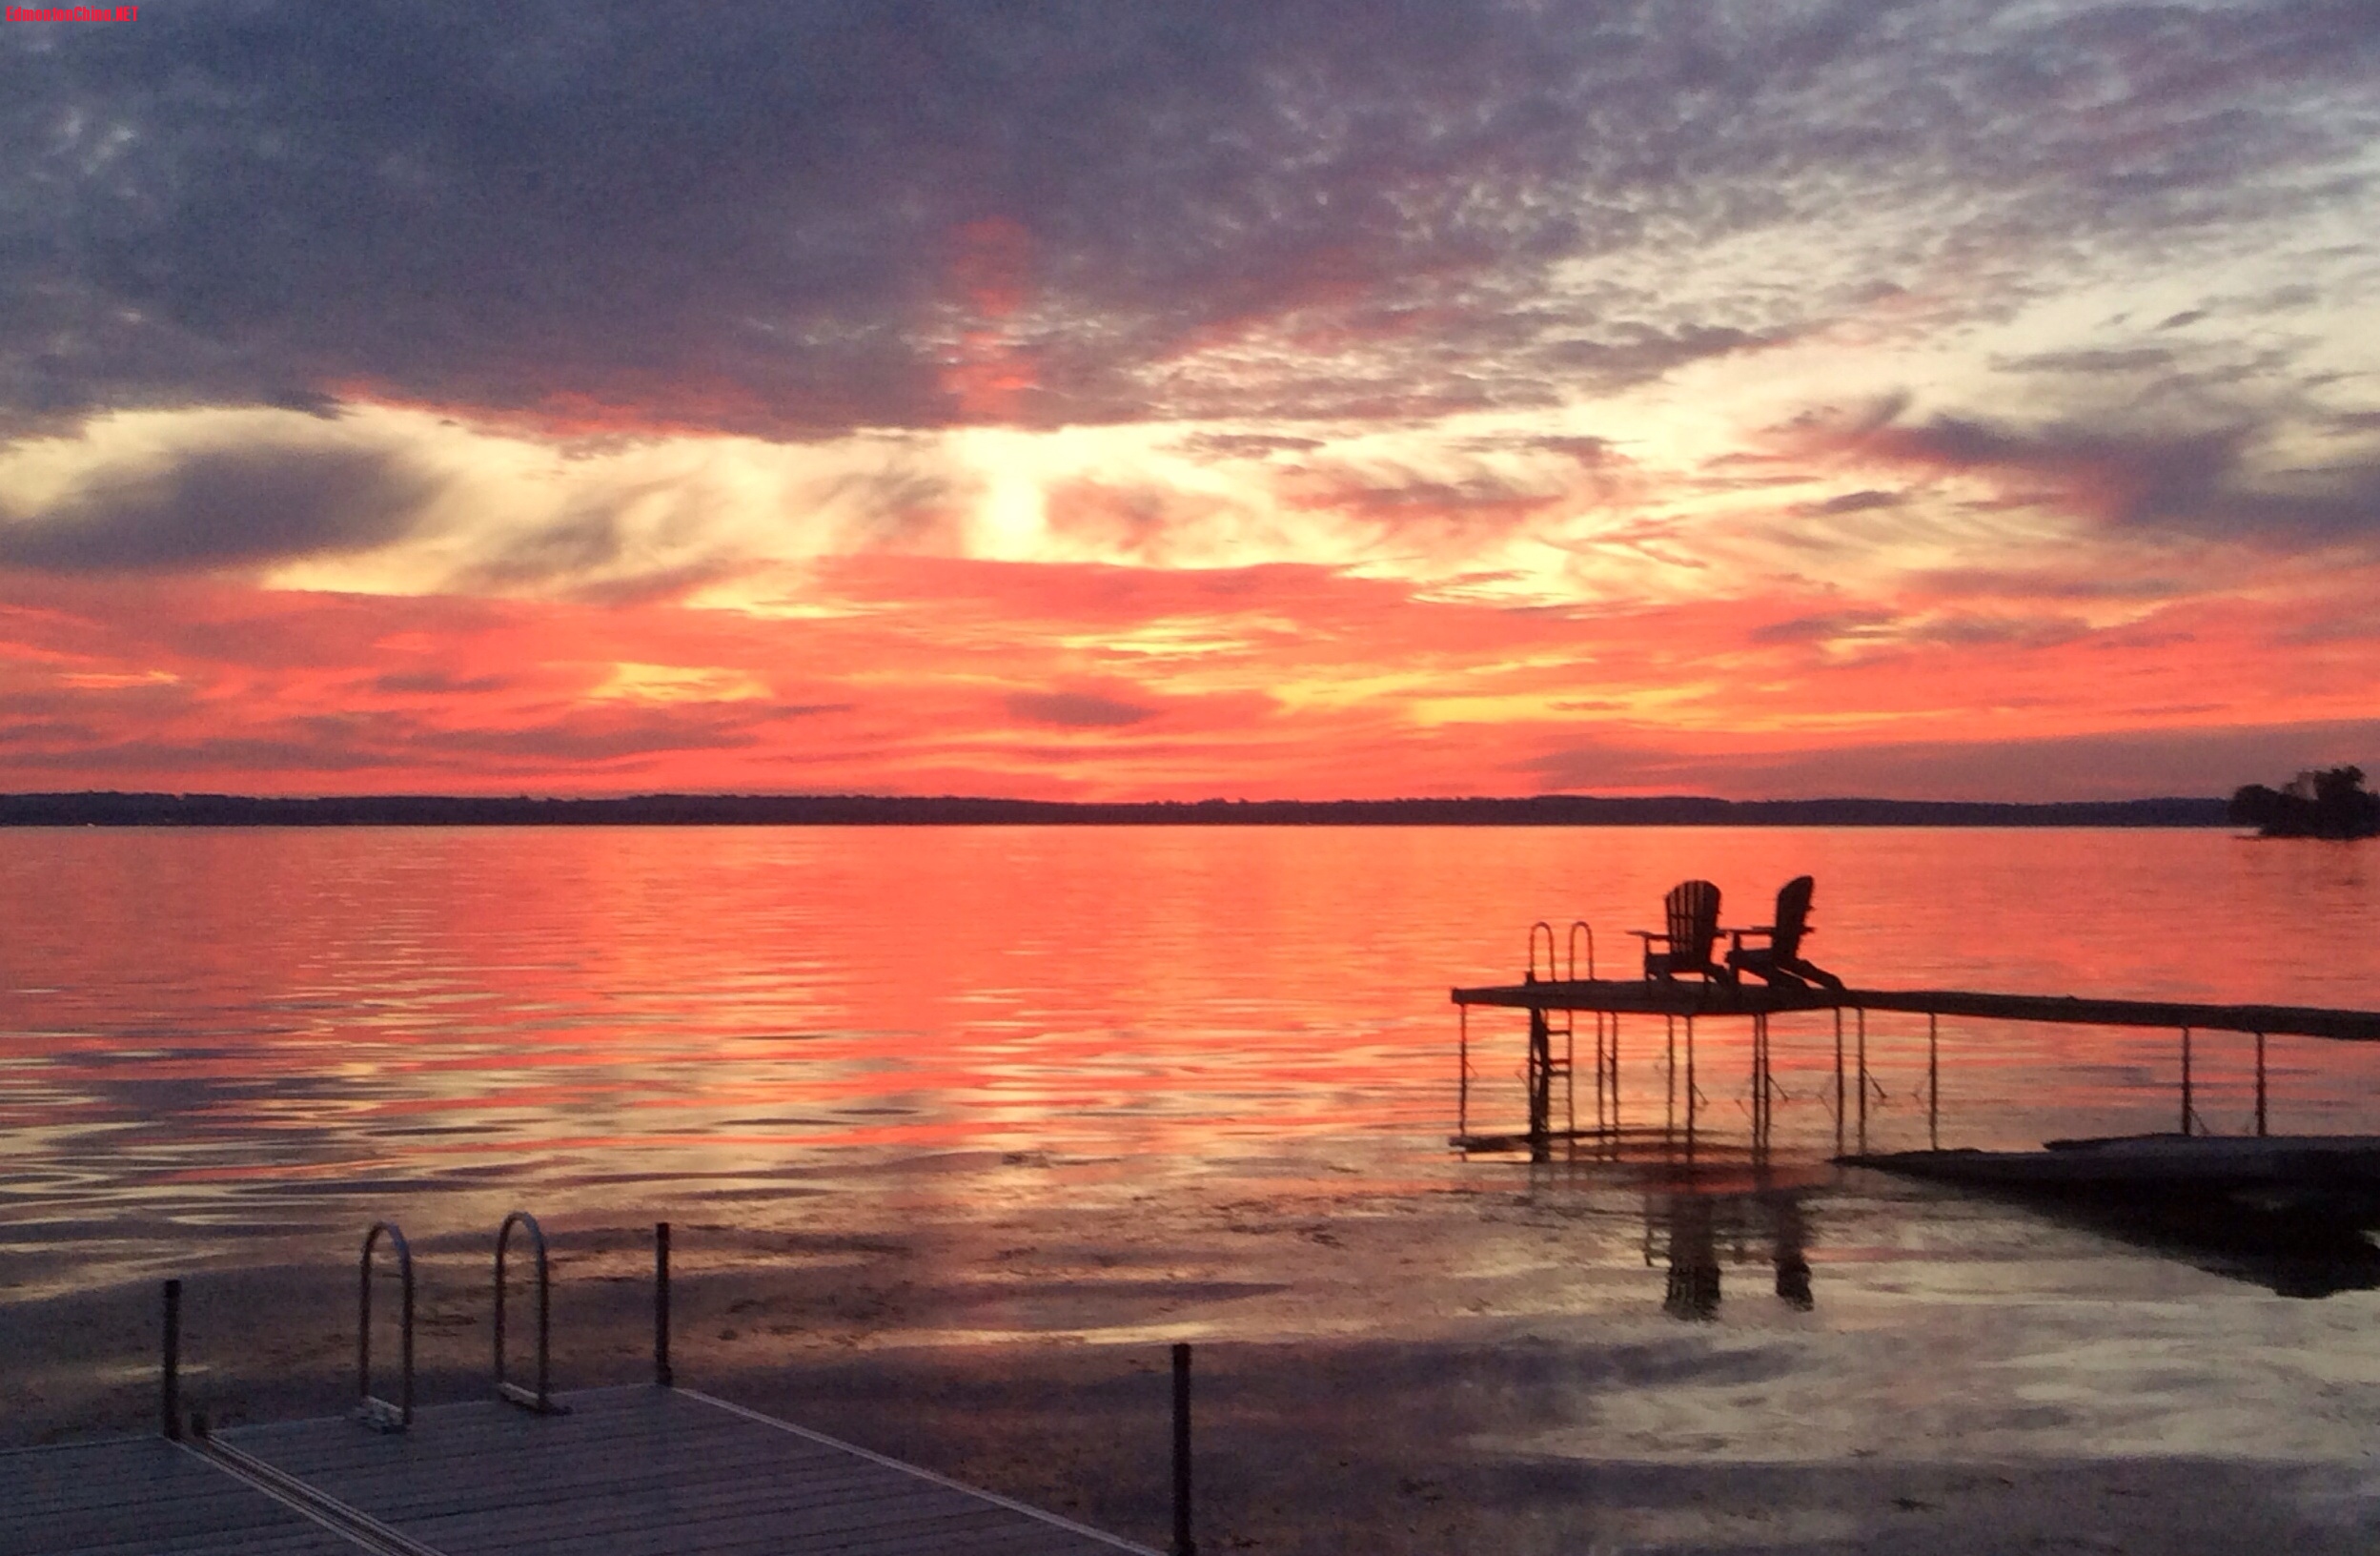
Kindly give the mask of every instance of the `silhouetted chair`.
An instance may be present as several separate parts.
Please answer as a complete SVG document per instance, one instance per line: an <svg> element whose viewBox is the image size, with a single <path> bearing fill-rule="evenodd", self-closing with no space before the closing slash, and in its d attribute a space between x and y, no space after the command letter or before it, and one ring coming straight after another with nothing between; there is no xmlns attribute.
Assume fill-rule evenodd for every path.
<svg viewBox="0 0 2380 1556"><path fill-rule="evenodd" d="M1774 924L1730 931L1731 946L1725 961L1732 973L1749 972L1769 984L1803 988L1814 982L1836 992L1845 987L1840 978L1800 957L1800 942L1811 931L1808 916L1814 887L1813 877L1804 874L1790 881L1778 893ZM1768 942L1765 946L1746 945L1747 936L1765 936Z"/></svg>
<svg viewBox="0 0 2380 1556"><path fill-rule="evenodd" d="M1631 931L1644 941L1644 978L1668 981L1680 972L1696 972L1710 980L1732 983L1736 974L1713 961L1713 950L1717 935L1720 895L1718 887L1709 881L1690 880L1674 887L1664 899L1667 932ZM1656 952L1657 941L1666 949Z"/></svg>

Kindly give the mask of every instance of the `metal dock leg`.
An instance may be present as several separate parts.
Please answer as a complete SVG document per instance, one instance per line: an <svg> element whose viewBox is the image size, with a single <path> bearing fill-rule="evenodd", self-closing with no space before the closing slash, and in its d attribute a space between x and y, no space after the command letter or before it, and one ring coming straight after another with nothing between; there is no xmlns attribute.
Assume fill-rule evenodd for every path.
<svg viewBox="0 0 2380 1556"><path fill-rule="evenodd" d="M674 1376L670 1359L670 1260L671 1230L668 1221L660 1221L655 1228L654 1349L654 1381L658 1386L673 1387Z"/></svg>
<svg viewBox="0 0 2380 1556"><path fill-rule="evenodd" d="M1172 1468L1173 1537L1170 1556L1195 1556L1196 1548L1191 1530L1191 1484L1190 1386L1191 1346L1186 1342L1177 1342L1171 1348L1173 1454Z"/></svg>
<svg viewBox="0 0 2380 1556"><path fill-rule="evenodd" d="M163 1281L163 1313L162 1362L160 1382L160 1432L167 1440L179 1441L182 1435L178 1390L178 1370L180 1342L180 1313L182 1283L177 1278Z"/></svg>

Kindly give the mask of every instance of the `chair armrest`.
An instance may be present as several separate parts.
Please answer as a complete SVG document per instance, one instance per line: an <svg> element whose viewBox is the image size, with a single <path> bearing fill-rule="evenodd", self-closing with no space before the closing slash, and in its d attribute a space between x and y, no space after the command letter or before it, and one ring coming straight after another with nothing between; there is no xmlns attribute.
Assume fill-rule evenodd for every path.
<svg viewBox="0 0 2380 1556"><path fill-rule="evenodd" d="M1627 932L1650 942L1654 940L1669 941L1671 937L1664 932L1652 932L1632 930Z"/></svg>

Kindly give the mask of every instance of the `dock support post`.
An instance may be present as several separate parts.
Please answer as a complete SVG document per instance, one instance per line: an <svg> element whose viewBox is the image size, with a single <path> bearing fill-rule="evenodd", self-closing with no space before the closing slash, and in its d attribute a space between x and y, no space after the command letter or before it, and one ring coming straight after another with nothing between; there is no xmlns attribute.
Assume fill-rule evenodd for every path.
<svg viewBox="0 0 2380 1556"><path fill-rule="evenodd" d="M2255 1119L2256 1134L2260 1137L2266 1136L2268 1132L2268 1097L2265 1034L2261 1032L2255 1034L2256 1077L2256 1097Z"/></svg>
<svg viewBox="0 0 2380 1556"><path fill-rule="evenodd" d="M1928 1013L1928 1095L1929 1116L1929 1149L1940 1152L1939 1122L1939 1085L1940 1081L1938 1013Z"/></svg>
<svg viewBox="0 0 2380 1556"><path fill-rule="evenodd" d="M1561 1072L1565 1087L1565 1111L1566 1130L1571 1148L1575 1153L1576 1133L1576 1113L1575 1059L1575 1013L1567 1013L1565 1016L1565 1052Z"/></svg>
<svg viewBox="0 0 2380 1556"><path fill-rule="evenodd" d="M1836 1155L1843 1155L1844 1146L1846 1095L1844 1061L1845 1054L1841 1008L1838 1004L1833 1013L1834 1027L1835 1116Z"/></svg>
<svg viewBox="0 0 2380 1556"><path fill-rule="evenodd" d="M670 1359L670 1261L671 1231L669 1221L659 1221L655 1227L654 1342L654 1382L660 1387L674 1387L674 1376Z"/></svg>
<svg viewBox="0 0 2380 1556"><path fill-rule="evenodd" d="M1617 1156L1622 1127L1619 1066L1619 1046L1620 1025L1618 1013L1614 1012L1610 1017L1611 1131L1610 1138L1614 1155Z"/></svg>
<svg viewBox="0 0 2380 1556"><path fill-rule="evenodd" d="M1685 1018L1686 1067L1686 1132L1688 1151L1691 1159L1695 1141L1699 1098L1696 1071L1695 1017L1689 1013Z"/></svg>
<svg viewBox="0 0 2380 1556"><path fill-rule="evenodd" d="M1533 1160L1550 1160L1550 1114L1552 1068L1550 1050L1550 1022L1544 1010L1534 1006L1530 1011L1528 1068L1529 1108L1528 1137Z"/></svg>
<svg viewBox="0 0 2380 1556"><path fill-rule="evenodd" d="M2192 1054L2191 1029L2186 1026L2182 1030L2182 1066L2180 1132L2185 1137L2192 1134Z"/></svg>
<svg viewBox="0 0 2380 1556"><path fill-rule="evenodd" d="M1467 1138L1469 1134L1467 1120L1470 1068L1468 1057L1468 1005L1458 1006L1458 1116L1457 1138Z"/></svg>
<svg viewBox="0 0 2380 1556"><path fill-rule="evenodd" d="M1195 1556L1196 1549L1191 1530L1191 1481L1190 1388L1191 1346L1186 1342L1177 1342L1171 1347L1173 1455L1172 1473L1173 1534L1171 1556Z"/></svg>
<svg viewBox="0 0 2380 1556"><path fill-rule="evenodd" d="M1605 1037L1606 1014L1598 1011L1595 1015L1596 1113L1596 1129L1598 1136L1603 1136L1607 1126L1606 1074L1605 1065Z"/></svg>
<svg viewBox="0 0 2380 1556"><path fill-rule="evenodd" d="M163 1282L163 1313L162 1362L160 1384L160 1425L163 1438L178 1442L182 1435L178 1391L178 1373L180 1330L181 1280L170 1278Z"/></svg>
<svg viewBox="0 0 2380 1556"><path fill-rule="evenodd" d="M1770 1133L1771 1081L1767 1042L1768 1027L1766 1014L1755 1014L1753 1018L1753 1103L1754 1149L1756 1154L1764 1153L1768 1145Z"/></svg>
<svg viewBox="0 0 2380 1556"><path fill-rule="evenodd" d="M1664 1132L1665 1145L1671 1142L1676 1128L1677 1072L1676 1018L1672 1015L1665 1015L1666 1050L1665 1078L1666 1084L1666 1107Z"/></svg>
<svg viewBox="0 0 2380 1556"><path fill-rule="evenodd" d="M1867 1150L1867 1124L1869 1077L1867 1064L1867 1052L1864 1007L1856 1011L1856 1045L1857 1077L1859 1089L1858 1118L1858 1151L1863 1157Z"/></svg>

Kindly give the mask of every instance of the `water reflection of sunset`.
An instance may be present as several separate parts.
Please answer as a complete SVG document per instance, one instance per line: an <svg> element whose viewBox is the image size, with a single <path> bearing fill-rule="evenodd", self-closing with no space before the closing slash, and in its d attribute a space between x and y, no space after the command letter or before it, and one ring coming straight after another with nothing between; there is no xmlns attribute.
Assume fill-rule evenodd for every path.
<svg viewBox="0 0 2380 1556"><path fill-rule="evenodd" d="M2380 1004L2380 897L2357 850L2261 844L2218 833L1518 829L654 829L17 832L0 840L0 882L26 911L6 949L5 1021L18 1054L0 1113L20 1167L7 1215L18 1226L156 1218L195 1226L355 1215L395 1193L621 1208L694 1196L830 1192L858 1174L939 1159L947 1195L1112 1193L1184 1177L1305 1175L1319 1157L1360 1170L1343 1188L1441 1173L1454 1081L1449 983L1515 976L1531 917L1592 919L1608 976L1671 881L1694 873L1723 882L1729 921L1758 918L1787 873L1817 873L1815 952L1869 984ZM2175 1060L2170 1035L1963 1024L1944 1031L1944 1109L1953 1140L2027 1144L2061 1128L2161 1128ZM2275 1116L2298 1130L2360 1118L2376 1071L2360 1049L2308 1042L2274 1045ZM1814 1160L1832 1148L1830 1023L1816 1014L1776 1022L1779 1143ZM1878 1016L1869 1029L1880 1144L1915 1126L1922 1030ZM1713 1020L1696 1034L1700 1128L1717 1139L1742 1125L1748 1034ZM1642 1019L1623 1030L1623 1101L1636 1121L1657 1121L1670 1091L1661 1024ZM1518 1110L1519 1034L1475 1012L1475 1108ZM2201 1109L2219 1130L2245 1105L2246 1050L2212 1036L2198 1046Z"/></svg>

